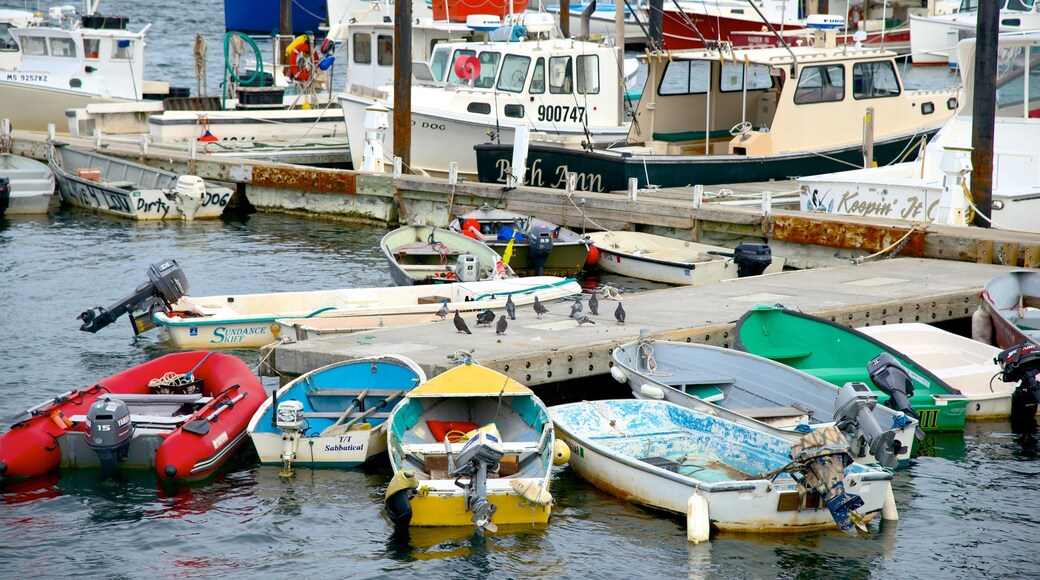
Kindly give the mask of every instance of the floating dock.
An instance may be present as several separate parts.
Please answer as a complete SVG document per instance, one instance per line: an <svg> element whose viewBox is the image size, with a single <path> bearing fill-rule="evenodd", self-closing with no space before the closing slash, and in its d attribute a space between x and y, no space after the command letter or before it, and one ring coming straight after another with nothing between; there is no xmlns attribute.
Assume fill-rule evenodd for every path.
<svg viewBox="0 0 1040 580"><path fill-rule="evenodd" d="M609 374L612 347L637 338L643 329L656 338L731 347L736 319L756 304L779 304L856 327L901 322L938 322L970 317L977 308L982 287L995 275L1007 271L1006 267L909 258L899 258L838 267L796 271L732 280L702 287L681 287L624 295L621 302L627 314L626 325L617 324L613 315L619 301L600 299L598 315L589 314L587 295L583 296L584 311L594 323L580 326L569 317L572 298L546 304L550 312L538 321L531 307L519 308L504 335L497 335L494 327L476 327L475 315L463 317L473 334L457 333L450 315L445 321L324 337L314 340L278 343L262 348L258 372L267 376L292 377L337 361L392 352L412 358L432 377L455 365L449 357L464 350L476 361L530 386Z"/></svg>

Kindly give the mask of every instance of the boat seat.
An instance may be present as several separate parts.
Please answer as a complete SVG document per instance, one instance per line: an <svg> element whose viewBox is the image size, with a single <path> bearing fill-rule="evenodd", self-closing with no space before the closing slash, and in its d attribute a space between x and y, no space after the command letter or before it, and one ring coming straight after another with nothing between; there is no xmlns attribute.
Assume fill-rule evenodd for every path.
<svg viewBox="0 0 1040 580"><path fill-rule="evenodd" d="M130 416L131 421L135 426L144 425L154 428L160 428L173 429L190 419L192 414L177 415L173 416L142 414L132 414ZM72 415L69 419L74 423L81 423L86 421L86 415Z"/></svg>
<svg viewBox="0 0 1040 580"><path fill-rule="evenodd" d="M706 385L688 384L683 386L682 391L690 395L707 402L717 402L721 400L725 397L725 393L716 387L711 385Z"/></svg>
<svg viewBox="0 0 1040 580"><path fill-rule="evenodd" d="M205 404L212 400L212 397L204 396L200 394L106 394L98 398L103 399L107 398L120 400L130 405L135 403L156 404L183 404L194 403Z"/></svg>
<svg viewBox="0 0 1040 580"><path fill-rule="evenodd" d="M866 362L862 367L823 367L807 369L799 369L820 379L836 385L843 385L848 382L862 382L871 385L866 366Z"/></svg>
<svg viewBox="0 0 1040 580"><path fill-rule="evenodd" d="M340 418L344 414L340 411L338 412L305 412L301 413L301 417L305 419L331 419L335 420ZM385 420L389 418L390 412L378 412L367 416L366 419L380 419ZM347 420L359 416L365 412L352 412L347 416Z"/></svg>
<svg viewBox="0 0 1040 580"><path fill-rule="evenodd" d="M110 187L120 189L131 191L137 188L135 183L131 181L108 181L104 184Z"/></svg>
<svg viewBox="0 0 1040 580"><path fill-rule="evenodd" d="M760 355L773 360L783 360L808 357L812 354L812 350L807 350L803 348L793 347L788 347L784 348L776 348L760 354Z"/></svg>
<svg viewBox="0 0 1040 580"><path fill-rule="evenodd" d="M796 406L776 406L774 407L764 407L733 409L733 410L747 417L755 419L780 418L788 418L809 416L807 411Z"/></svg>
<svg viewBox="0 0 1040 580"><path fill-rule="evenodd" d="M355 397L359 394L359 390L355 389L319 388L306 394L310 397ZM365 397L376 397L385 398L400 392L400 390L382 389L369 389Z"/></svg>
<svg viewBox="0 0 1040 580"><path fill-rule="evenodd" d="M703 131L660 132L652 133L652 139L656 141L663 141L673 143L688 141L699 141L703 142L706 136L710 139L726 138L727 140L733 138L728 129L716 130L707 133Z"/></svg>
<svg viewBox="0 0 1040 580"><path fill-rule="evenodd" d="M442 443L425 443L421 444L402 444L401 449L406 454L418 455L416 454L428 455L445 454L445 445ZM503 442L500 444L504 453L509 454L517 454L527 452L535 452L539 451L539 447L538 442ZM450 443L452 453L457 454L463 447L466 442Z"/></svg>

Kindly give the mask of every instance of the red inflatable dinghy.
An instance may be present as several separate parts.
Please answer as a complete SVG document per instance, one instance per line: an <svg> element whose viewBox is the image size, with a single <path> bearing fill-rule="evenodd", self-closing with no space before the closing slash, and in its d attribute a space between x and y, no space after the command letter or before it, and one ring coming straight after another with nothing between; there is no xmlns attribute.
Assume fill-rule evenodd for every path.
<svg viewBox="0 0 1040 580"><path fill-rule="evenodd" d="M198 351L170 354L111 376L90 387L60 395L24 412L0 439L0 479L24 478L45 474L63 467L100 467L106 473L118 468L154 468L162 480L199 480L213 474L246 440L246 426L266 397L263 385L243 361L231 355Z"/></svg>

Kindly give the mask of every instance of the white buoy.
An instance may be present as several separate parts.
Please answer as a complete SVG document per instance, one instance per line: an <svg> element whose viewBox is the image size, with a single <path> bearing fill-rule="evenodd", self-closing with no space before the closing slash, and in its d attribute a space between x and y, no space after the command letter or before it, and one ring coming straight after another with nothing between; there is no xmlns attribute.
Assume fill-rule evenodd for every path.
<svg viewBox="0 0 1040 580"><path fill-rule="evenodd" d="M883 520L896 521L899 519L898 512L892 489L890 484L887 490L885 499L882 507L881 514Z"/></svg>
<svg viewBox="0 0 1040 580"><path fill-rule="evenodd" d="M688 499L687 518L687 535L688 541L696 543L709 540L710 532L709 505L705 497L699 493L695 493Z"/></svg>
<svg viewBox="0 0 1040 580"><path fill-rule="evenodd" d="M978 307L972 316L971 329L971 333L973 340L990 345L994 345L993 327L991 314L983 308Z"/></svg>
<svg viewBox="0 0 1040 580"><path fill-rule="evenodd" d="M693 192L693 208L698 210L701 206L703 201L703 185L698 184L694 185Z"/></svg>

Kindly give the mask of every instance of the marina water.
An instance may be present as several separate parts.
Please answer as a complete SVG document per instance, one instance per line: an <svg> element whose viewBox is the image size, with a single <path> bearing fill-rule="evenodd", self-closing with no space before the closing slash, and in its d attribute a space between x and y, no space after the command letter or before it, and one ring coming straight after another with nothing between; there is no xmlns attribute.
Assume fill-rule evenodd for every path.
<svg viewBox="0 0 1040 580"><path fill-rule="evenodd" d="M1034 539L1040 520L1035 498L1040 466L1037 435L1013 433L1008 423L968 423L965 434L929 436L907 469L896 472L893 484L901 521L870 524L870 530L853 539L837 531L779 535L720 534L706 544L688 544L683 521L635 507L586 485L566 467L556 468L551 488L557 502L547 526L505 528L481 541L464 529L412 530L407 537L395 536L380 507L390 473L385 463L362 470L299 470L293 479L280 479L277 467L260 467L248 448L213 482L164 487L149 473L121 475L106 481L94 470L73 471L0 488L0 577L212 578L291 577L593 578L918 578L1037 577L1040 561ZM195 295L264 292L389 285L390 280L377 246L385 230L261 213L193 223L136 223L65 209L46 217L11 219L0 224L0 336L6 338L0 364L0 416L5 416L171 351L152 333L135 339L125 319L94 335L79 332L76 315L89 306L110 304L143 282L148 265L169 256L180 261ZM104 13L129 15L134 30L150 22L147 78L170 77L174 85L195 87L191 51L195 32L202 32L210 42L209 91L218 85L223 17L220 3L197 0L138 2L110 0L102 3ZM949 82L947 71L913 72L917 86ZM0 8L38 8L35 2L2 0ZM255 368L258 353L232 350ZM618 392L611 378L604 376L604 388ZM278 381L264 379L270 390Z"/></svg>

